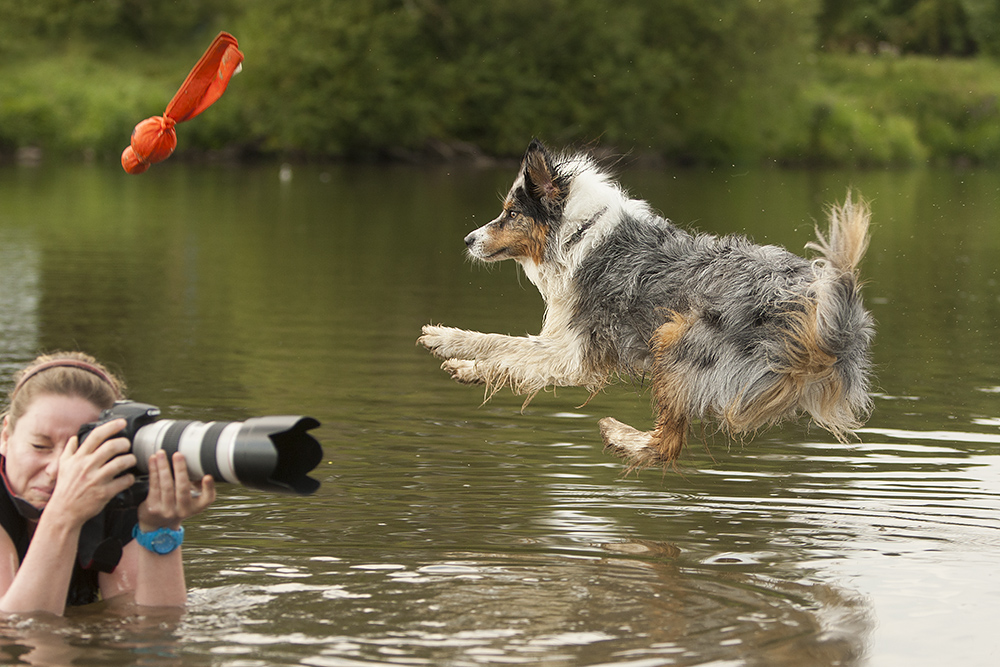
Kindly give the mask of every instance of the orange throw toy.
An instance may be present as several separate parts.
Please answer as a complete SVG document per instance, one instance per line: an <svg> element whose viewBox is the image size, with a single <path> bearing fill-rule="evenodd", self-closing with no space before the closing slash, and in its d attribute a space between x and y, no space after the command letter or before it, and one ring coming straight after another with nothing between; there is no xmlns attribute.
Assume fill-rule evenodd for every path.
<svg viewBox="0 0 1000 667"><path fill-rule="evenodd" d="M140 174L147 170L150 165L164 160L172 154L177 142L174 125L191 119L198 115L221 97L231 78L240 68L244 55L238 49L237 39L225 32L221 32L215 39L189 74L167 107L163 116L154 116L139 123L133 130L130 144L122 153L121 160L124 170L130 174Z"/></svg>

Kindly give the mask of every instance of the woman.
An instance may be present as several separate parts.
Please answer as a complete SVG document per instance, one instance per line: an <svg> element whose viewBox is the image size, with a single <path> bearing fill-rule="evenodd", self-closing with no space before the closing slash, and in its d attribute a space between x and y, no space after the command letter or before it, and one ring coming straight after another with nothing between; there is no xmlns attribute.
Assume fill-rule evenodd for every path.
<svg viewBox="0 0 1000 667"><path fill-rule="evenodd" d="M6 489L0 491L0 612L49 612L62 615L67 604L82 604L131 592L137 605L184 606L186 593L180 545L183 536L182 521L206 508L215 498L214 480L208 475L194 484L189 480L183 455L173 455L173 474L165 453L158 452L149 459L149 492L136 510L121 499L137 481L129 471L137 464L127 439L115 436L126 426L122 419L95 427L80 444L76 435L82 425L96 420L102 411L123 397L123 383L90 356L82 353L61 353L40 357L18 374L0 434L0 469Z"/></svg>

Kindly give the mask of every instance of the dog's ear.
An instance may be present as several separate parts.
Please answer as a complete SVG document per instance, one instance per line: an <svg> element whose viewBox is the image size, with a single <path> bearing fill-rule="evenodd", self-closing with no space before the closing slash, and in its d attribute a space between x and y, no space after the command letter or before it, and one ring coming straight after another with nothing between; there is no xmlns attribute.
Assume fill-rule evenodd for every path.
<svg viewBox="0 0 1000 667"><path fill-rule="evenodd" d="M522 163L525 184L525 188L529 196L547 206L557 203L562 199L563 195L550 155L542 143L537 139L533 139L524 156Z"/></svg>

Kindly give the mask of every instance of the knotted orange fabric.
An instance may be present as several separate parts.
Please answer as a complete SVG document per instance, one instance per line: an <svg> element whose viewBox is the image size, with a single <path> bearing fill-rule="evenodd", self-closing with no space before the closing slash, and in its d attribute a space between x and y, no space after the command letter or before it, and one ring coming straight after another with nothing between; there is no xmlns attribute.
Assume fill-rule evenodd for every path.
<svg viewBox="0 0 1000 667"><path fill-rule="evenodd" d="M177 143L174 126L197 116L222 96L231 78L239 69L244 57L238 49L237 39L223 31L215 39L189 74L167 107L163 116L154 116L139 123L133 131L130 144L122 153L121 160L124 170L130 174L140 174L147 170L150 165L164 160L172 154Z"/></svg>

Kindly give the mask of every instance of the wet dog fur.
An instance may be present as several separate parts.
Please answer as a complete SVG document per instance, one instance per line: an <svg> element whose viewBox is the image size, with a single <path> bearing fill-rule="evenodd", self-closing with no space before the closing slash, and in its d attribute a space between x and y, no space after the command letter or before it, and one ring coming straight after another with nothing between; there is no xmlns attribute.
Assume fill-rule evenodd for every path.
<svg viewBox="0 0 1000 667"><path fill-rule="evenodd" d="M714 423L731 436L749 433L804 412L842 441L864 422L872 406L868 391L873 320L861 302L857 269L868 245L869 207L849 194L843 204L830 208L830 230L806 246L819 254L809 261L778 247L755 245L744 237L694 234L674 226L643 201L630 198L605 169L585 153L552 153L535 139L528 148L500 215L464 238L471 258L488 263L513 258L537 287L547 305L540 334L523 338L427 324L418 342L443 360L442 368L460 383L486 385L488 396L506 386L530 399L545 387L580 386L595 394L617 375L650 380L655 428L645 433L609 417L599 421L605 447L636 468L672 463L680 455L694 421Z"/></svg>

